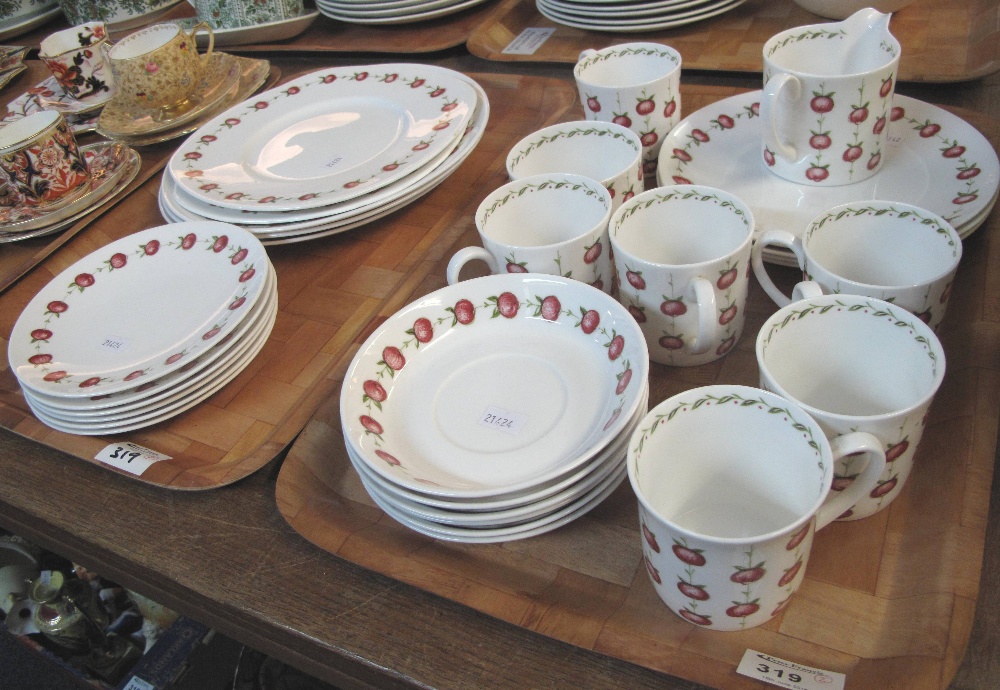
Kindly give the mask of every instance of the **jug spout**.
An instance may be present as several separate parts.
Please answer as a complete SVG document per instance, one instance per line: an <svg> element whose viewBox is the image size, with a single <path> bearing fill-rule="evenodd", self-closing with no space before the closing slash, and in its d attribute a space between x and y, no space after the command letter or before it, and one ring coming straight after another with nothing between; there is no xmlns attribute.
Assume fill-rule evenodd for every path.
<svg viewBox="0 0 1000 690"><path fill-rule="evenodd" d="M872 41L877 45L884 39L890 35L889 24L892 14L881 12L873 8L867 7L856 12L840 22L841 27L847 32L848 36L855 37L859 41L867 42Z"/></svg>

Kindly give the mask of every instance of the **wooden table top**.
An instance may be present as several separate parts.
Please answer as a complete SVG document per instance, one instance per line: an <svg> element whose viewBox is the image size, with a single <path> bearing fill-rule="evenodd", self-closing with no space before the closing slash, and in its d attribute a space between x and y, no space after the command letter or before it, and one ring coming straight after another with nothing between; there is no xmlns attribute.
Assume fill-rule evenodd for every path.
<svg viewBox="0 0 1000 690"><path fill-rule="evenodd" d="M178 492L143 484L0 429L0 525L262 651L345 688L458 687L635 688L696 688L701 686L549 638L367 570L319 549L298 535L283 519L274 500L280 458L239 482L210 491ZM970 641L952 688L967 690L994 687L1000 672L1000 623L994 614L1000 602L1000 476L995 463L979 598ZM978 82L942 87L900 85L900 92L933 102L967 107L993 114L1000 112L1000 79L993 77ZM427 60L466 71L499 71L571 80L569 68L498 65L462 54ZM333 59L277 58L284 75L295 75L311 65L338 64ZM709 75L690 80L753 88L760 82L743 76ZM127 200L144 208L155 203L155 177ZM983 442L995 443L995 433Z"/></svg>

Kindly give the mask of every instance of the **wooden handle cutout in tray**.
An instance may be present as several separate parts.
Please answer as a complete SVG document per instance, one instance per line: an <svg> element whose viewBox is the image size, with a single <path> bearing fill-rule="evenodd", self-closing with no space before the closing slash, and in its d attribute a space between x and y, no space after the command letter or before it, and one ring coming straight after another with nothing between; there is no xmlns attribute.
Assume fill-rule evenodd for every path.
<svg viewBox="0 0 1000 690"><path fill-rule="evenodd" d="M94 464L94 456L111 442L130 441L172 457L149 467L138 479L170 489L212 489L235 481L265 466L293 439L330 392L329 376L337 359L393 295L411 293L472 218L462 215L495 176L510 143L564 116L575 102L575 89L561 81L514 76L484 75L475 77L488 90L492 115L485 135L468 159L440 187L398 212L356 230L318 240L267 248L277 274L279 297L278 320L265 347L245 371L209 399L179 416L154 426L111 438L70 435L52 430L31 415L7 360L7 344L15 321L28 301L60 271L98 248L131 233L164 224L156 203L160 179L157 175L113 209L74 236L0 296L0 345L4 354L0 368L0 426ZM127 474L103 464L110 471Z"/></svg>
<svg viewBox="0 0 1000 690"><path fill-rule="evenodd" d="M632 41L650 41L668 44L682 53L683 69L762 72L762 46L769 37L787 28L829 21L801 8L791 0L750 0L735 9L712 18L672 29L637 33L619 33L591 31L561 25L546 18L538 12L535 0L505 0L493 16L475 30L466 45L472 54L491 60L574 64L582 50ZM913 4L895 13L891 21L891 29L902 45L900 80L944 82L973 79L1000 70L1000 32L996 4L990 0L916 0ZM503 53L504 49L527 28L557 28L534 53L528 55Z"/></svg>
<svg viewBox="0 0 1000 690"><path fill-rule="evenodd" d="M476 199L468 199L453 221L465 231L439 258L426 279L407 292L397 291L338 361L326 382L326 399L289 450L276 483L278 509L293 528L316 546L360 565L547 636L683 678L726 689L759 688L759 683L734 672L747 647L806 665L847 673L849 688L944 688L955 674L969 639L978 592L1000 409L1000 214L996 213L968 239L942 332L949 370L933 407L910 480L890 508L866 520L833 524L817 535L804 583L785 612L760 628L738 633L715 632L693 626L670 612L655 595L642 562L636 503L628 481L591 513L553 532L526 540L490 545L465 545L433 540L401 526L372 503L346 456L339 418L339 384L357 348L375 326L409 301L444 285L444 267L452 251L479 241L471 218ZM757 329L776 308L753 281L745 333L736 349L717 363L688 369L652 365L650 406L691 387L724 382L759 386L753 346ZM709 87L682 87L683 98L698 109L735 91ZM995 146L1000 139L1000 121L963 111L959 114L984 132ZM476 181L481 190L504 183L503 157L507 147L499 146L490 173ZM792 269L779 269L789 284L798 278Z"/></svg>

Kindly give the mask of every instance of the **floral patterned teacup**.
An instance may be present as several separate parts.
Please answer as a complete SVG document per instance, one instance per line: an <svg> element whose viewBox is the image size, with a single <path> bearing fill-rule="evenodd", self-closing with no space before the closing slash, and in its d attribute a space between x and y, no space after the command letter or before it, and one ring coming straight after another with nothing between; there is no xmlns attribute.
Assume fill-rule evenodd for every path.
<svg viewBox="0 0 1000 690"><path fill-rule="evenodd" d="M109 46L105 25L99 22L85 24L51 34L40 43L39 57L49 69L65 92L81 102L106 100L113 92L113 76L106 52Z"/></svg>
<svg viewBox="0 0 1000 690"><path fill-rule="evenodd" d="M608 222L611 215L611 195L602 184L588 177L566 174L544 174L530 176L504 185L487 196L476 210L475 221L483 246L465 247L454 254L447 267L448 284L458 283L462 269L468 261L479 260L485 262L492 273L544 273L575 279L607 292L612 288L612 270L608 237Z"/></svg>
<svg viewBox="0 0 1000 690"><path fill-rule="evenodd" d="M627 308L642 328L653 361L674 366L698 366L721 358L735 346L743 330L749 285L750 255L754 224L752 213L742 200L721 190L705 186L677 185L648 190L624 203L613 215L608 231L613 249L619 290L618 299Z"/></svg>
<svg viewBox="0 0 1000 690"><path fill-rule="evenodd" d="M693 389L670 398L651 409L631 437L627 455L627 472L639 504L640 536L646 569L658 595L672 611L693 624L723 631L741 630L764 624L784 609L802 582L815 532L831 522L874 485L886 464L880 442L870 434L859 432L829 442L818 424L799 406L773 393L746 386L717 385ZM861 477L845 492L831 493L835 460L855 452L871 456Z"/></svg>
<svg viewBox="0 0 1000 690"><path fill-rule="evenodd" d="M567 173L583 175L599 181L607 188L612 198L612 211L625 201L643 191L642 148L638 135L629 129L613 123L594 121L578 121L553 125L537 131L518 142L506 157L506 166L510 180L516 180L532 175L550 173Z"/></svg>
<svg viewBox="0 0 1000 690"><path fill-rule="evenodd" d="M815 419L829 439L860 430L877 436L885 450L886 466L875 487L864 493L839 519L860 519L882 510L898 497L911 471L932 401L945 375L945 354L940 341L929 327L906 310L875 298L842 294L807 297L780 309L763 324L755 343L761 386L797 403ZM833 490L844 490L856 483L864 458L850 455L836 462Z"/></svg>
<svg viewBox="0 0 1000 690"><path fill-rule="evenodd" d="M251 2L244 0L190 0L196 10L198 19L207 23L215 29L226 29L258 25L298 17L304 13L304 0L255 0Z"/></svg>
<svg viewBox="0 0 1000 690"><path fill-rule="evenodd" d="M681 118L681 108L679 87L681 70L681 55L675 50L667 45L640 42L615 45L599 50L585 50L580 56L574 68L574 74L586 119L613 122L631 129L639 135L643 146L643 158L646 173L654 173L663 138Z"/></svg>
<svg viewBox="0 0 1000 690"><path fill-rule="evenodd" d="M144 109L168 109L181 107L197 85L214 47L214 39L211 27L204 23L198 23L188 33L175 24L158 24L135 32L115 44L108 53L116 81L117 99ZM199 55L194 34L204 29L210 36L206 53Z"/></svg>
<svg viewBox="0 0 1000 690"><path fill-rule="evenodd" d="M80 152L73 134L62 115L53 111L39 111L0 128L0 173L6 178L17 204L38 208L52 207L56 204L72 200L88 188L90 173L84 157Z"/></svg>
<svg viewBox="0 0 1000 690"><path fill-rule="evenodd" d="M874 297L905 308L936 330L944 316L954 277L962 255L962 239L949 223L936 214L912 205L887 201L868 201L846 204L832 208L812 220L801 238L782 230L767 230L758 237L752 251L753 270L762 287L780 308L792 302L775 284L764 266L762 251L769 245L782 246L792 251L803 273L804 280L811 281L824 293L844 293Z"/></svg>
<svg viewBox="0 0 1000 690"><path fill-rule="evenodd" d="M764 88L760 104L763 161L766 169L783 178L799 184L831 186L857 182L876 175L888 154L886 146L889 120L901 51L900 44L888 31L889 16L867 8L840 22L802 26L778 33L767 41L763 46Z"/></svg>

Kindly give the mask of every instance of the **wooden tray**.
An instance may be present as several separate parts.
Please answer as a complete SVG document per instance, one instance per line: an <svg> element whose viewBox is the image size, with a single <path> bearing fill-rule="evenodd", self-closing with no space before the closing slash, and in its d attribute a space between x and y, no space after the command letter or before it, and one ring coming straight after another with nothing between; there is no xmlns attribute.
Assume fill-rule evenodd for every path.
<svg viewBox="0 0 1000 690"><path fill-rule="evenodd" d="M827 21L801 8L791 0L751 0L731 11L707 20L672 29L630 34L585 31L552 22L537 11L535 0L505 0L492 18L474 31L467 44L470 53L491 60L574 64L582 50L638 40L665 43L678 50L683 57L683 70L762 71L762 45L769 37L787 28ZM1000 26L995 0L917 0L913 4L896 13L890 27L902 46L900 80L946 82L972 79L1000 70ZM527 28L556 27L556 32L531 55L505 54L504 49Z"/></svg>
<svg viewBox="0 0 1000 690"><path fill-rule="evenodd" d="M695 627L669 612L653 591L642 563L635 499L627 482L594 511L565 527L539 537L495 545L461 545L430 539L399 525L372 504L345 454L339 419L339 388L345 370L364 337L403 304L442 286L446 259L458 247L479 243L471 215L476 199L471 197L455 215L459 239L439 256L427 278L393 293L323 381L325 401L290 448L276 482L278 508L293 529L320 548L355 563L535 632L676 676L724 689L759 688L759 683L734 673L745 648L848 674L848 688L946 688L962 660L970 634L978 592L1000 411L1000 213L969 237L942 334L949 370L934 405L909 483L889 509L863 521L833 524L817 536L806 577L792 604L780 617L755 630L727 634ZM653 364L650 406L688 388L720 382L758 385L753 336L775 307L753 280L746 331L738 347L721 361L698 368L675 369ZM684 99L697 109L736 91L732 89L681 86ZM1000 140L1000 121L966 111L958 112L996 143ZM477 180L482 191L504 182L502 146L487 176ZM797 277L794 270L777 268L790 285Z"/></svg>
<svg viewBox="0 0 1000 690"><path fill-rule="evenodd" d="M211 489L236 481L270 462L297 434L326 397L331 386L328 373L338 357L394 294L410 294L469 222L463 211L497 173L497 158L518 135L550 124L567 113L575 101L575 90L563 81L513 76L485 75L476 77L491 98L490 126L474 152L442 185L416 203L362 229L313 241L267 249L278 276L279 315L270 339L249 368L204 403L165 423L112 438L77 436L54 431L31 416L5 355L0 366L0 426L94 464L94 455L111 442L131 441L173 457L153 465L138 479L171 489ZM0 297L0 347L4 353L13 325L28 301L63 268L101 246L139 230L164 224L157 207L158 176L152 178L130 197L77 234Z"/></svg>
<svg viewBox="0 0 1000 690"><path fill-rule="evenodd" d="M497 8L497 0L491 0L467 10L440 18L411 24L391 25L373 25L349 24L321 15L301 35L279 42L261 43L224 47L225 52L245 54L282 52L290 54L307 53L356 54L360 53L411 54L437 52L464 45L475 29L486 21ZM69 27L62 15L27 34L13 38L6 42L37 48L42 40L52 33ZM192 16L196 13L187 2L182 2L157 22ZM116 40L130 32L124 32L111 37Z"/></svg>

